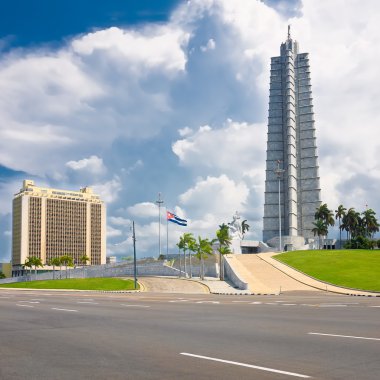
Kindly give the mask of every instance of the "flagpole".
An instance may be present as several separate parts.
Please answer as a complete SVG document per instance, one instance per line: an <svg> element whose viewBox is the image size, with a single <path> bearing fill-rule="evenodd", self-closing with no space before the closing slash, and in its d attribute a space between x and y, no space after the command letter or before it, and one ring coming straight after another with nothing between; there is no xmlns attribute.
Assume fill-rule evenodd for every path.
<svg viewBox="0 0 380 380"><path fill-rule="evenodd" d="M166 239L167 237L166 242L166 249L167 247L166 252L167 250L166 255L166 259L168 259L168 234L169 236L168 231L168 222L167 211L167 207L166 210L166 223L167 231L165 232L167 232L166 236L167 234Z"/></svg>
<svg viewBox="0 0 380 380"><path fill-rule="evenodd" d="M159 259L161 256L161 227L161 214L160 210L163 203L163 200L161 200L161 194L159 191L158 196L158 200L155 202L158 204L158 208L159 224Z"/></svg>

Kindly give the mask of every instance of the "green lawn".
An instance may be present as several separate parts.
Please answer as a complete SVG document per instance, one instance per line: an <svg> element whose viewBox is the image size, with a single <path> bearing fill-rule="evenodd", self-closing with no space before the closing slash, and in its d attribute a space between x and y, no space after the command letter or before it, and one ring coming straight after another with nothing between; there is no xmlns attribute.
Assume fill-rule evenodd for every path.
<svg viewBox="0 0 380 380"><path fill-rule="evenodd" d="M337 285L371 291L380 291L380 250L310 250L306 251L293 251L274 256L276 259L293 267L315 278Z"/></svg>
<svg viewBox="0 0 380 380"><path fill-rule="evenodd" d="M57 280L35 281L22 282L7 284L1 284L0 287L5 288L21 288L44 289L62 289L85 290L103 290L107 291L114 290L134 290L134 281L129 279L126 280L118 278L88 278L86 279L65 279Z"/></svg>

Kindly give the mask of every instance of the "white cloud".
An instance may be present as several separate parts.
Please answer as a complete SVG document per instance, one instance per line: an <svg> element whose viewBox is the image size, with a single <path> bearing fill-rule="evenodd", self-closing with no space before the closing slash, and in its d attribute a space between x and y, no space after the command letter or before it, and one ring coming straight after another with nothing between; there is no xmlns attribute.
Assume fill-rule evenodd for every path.
<svg viewBox="0 0 380 380"><path fill-rule="evenodd" d="M90 33L72 42L72 47L75 53L82 55L90 55L96 52L109 51L117 56L120 55L125 59L125 64L139 66L144 65L149 69L157 66L162 67L167 70L183 70L186 62L184 51L180 48L188 42L189 35L181 29L168 25L154 26L141 31L125 30L115 27Z"/></svg>
<svg viewBox="0 0 380 380"><path fill-rule="evenodd" d="M191 135L187 134L186 138L174 142L172 146L173 151L179 158L182 165L192 167L199 171L203 168L214 171L219 170L241 177L242 172L251 170L258 167L264 172L264 160L257 159L265 155L266 124L252 124L235 122L229 119L222 128L212 128L209 126L203 126L196 132Z"/></svg>
<svg viewBox="0 0 380 380"><path fill-rule="evenodd" d="M66 166L75 171L83 171L81 170L87 171L94 174L100 174L104 173L106 169L103 163L103 159L98 157L94 155L88 158L84 158L80 160L76 161L67 161Z"/></svg>
<svg viewBox="0 0 380 380"><path fill-rule="evenodd" d="M122 189L122 185L119 177L115 176L113 179L103 183L100 183L91 185L94 191L94 193L98 194L103 201L107 203L111 203L116 201L118 198L119 193Z"/></svg>
<svg viewBox="0 0 380 380"><path fill-rule="evenodd" d="M108 221L112 224L116 226L121 226L125 227L125 226L129 227L132 225L132 221L130 219L122 218L124 217L119 217L109 216L108 219Z"/></svg>
<svg viewBox="0 0 380 380"><path fill-rule="evenodd" d="M220 177L213 177L209 176L205 179L199 179L195 185L179 196L180 205L188 210L191 210L191 215L193 215L197 218L201 218L205 215L210 213L224 218L232 214L237 210L241 210L245 208L245 203L249 194L249 190L244 182L236 183L225 175L221 175Z"/></svg>
<svg viewBox="0 0 380 380"><path fill-rule="evenodd" d="M127 209L128 213L132 216L135 216L143 218L149 217L158 216L158 209L157 205L151 202L141 202L143 203L139 203L132 206Z"/></svg>
<svg viewBox="0 0 380 380"><path fill-rule="evenodd" d="M122 236L122 231L114 228L108 225L107 228L107 237L109 238L113 237Z"/></svg>

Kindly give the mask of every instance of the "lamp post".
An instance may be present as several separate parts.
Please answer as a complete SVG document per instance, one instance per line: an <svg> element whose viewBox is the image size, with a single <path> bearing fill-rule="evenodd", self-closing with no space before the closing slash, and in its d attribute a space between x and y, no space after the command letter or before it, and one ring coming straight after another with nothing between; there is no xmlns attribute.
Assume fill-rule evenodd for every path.
<svg viewBox="0 0 380 380"><path fill-rule="evenodd" d="M134 262L134 288L136 291L137 287L137 273L136 256L136 242L135 227L134 220L132 223L132 236L133 244Z"/></svg>
<svg viewBox="0 0 380 380"><path fill-rule="evenodd" d="M282 237L281 216L281 178L282 172L283 174L285 170L284 169L280 169L280 164L281 160L277 160L277 167L274 171L278 179L278 201L279 221L279 245L280 253L282 250Z"/></svg>
<svg viewBox="0 0 380 380"><path fill-rule="evenodd" d="M156 202L158 206L159 231L159 240L158 238L159 244L159 257L161 257L161 231L160 233L161 227L161 212L160 210L163 203L164 203L162 199L161 198L161 193L158 193L158 200Z"/></svg>

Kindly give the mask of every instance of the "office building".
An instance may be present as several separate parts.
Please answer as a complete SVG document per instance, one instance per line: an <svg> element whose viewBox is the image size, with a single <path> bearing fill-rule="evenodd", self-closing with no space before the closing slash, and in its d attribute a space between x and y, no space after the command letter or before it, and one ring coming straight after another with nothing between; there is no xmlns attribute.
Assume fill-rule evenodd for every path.
<svg viewBox="0 0 380 380"><path fill-rule="evenodd" d="M72 191L38 187L30 180L24 180L22 189L13 198L12 255L12 261L13 269L22 266L27 257L39 257L44 265L48 265L52 259L66 255L71 256L75 264L81 264L80 258L86 254L90 259L88 264L93 265L105 264L106 260L106 212L104 204L98 195L94 194L91 188L86 187L78 191Z"/></svg>

